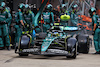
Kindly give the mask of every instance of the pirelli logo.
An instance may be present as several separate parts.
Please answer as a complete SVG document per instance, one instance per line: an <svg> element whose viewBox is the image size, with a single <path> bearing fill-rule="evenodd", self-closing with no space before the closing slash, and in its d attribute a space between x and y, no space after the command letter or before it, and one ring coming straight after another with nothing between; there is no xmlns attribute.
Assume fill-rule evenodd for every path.
<svg viewBox="0 0 100 67"><path fill-rule="evenodd" d="M39 49L37 48L33 48L35 49L26 49L22 50L22 52L27 53L32 53L39 52Z"/></svg>

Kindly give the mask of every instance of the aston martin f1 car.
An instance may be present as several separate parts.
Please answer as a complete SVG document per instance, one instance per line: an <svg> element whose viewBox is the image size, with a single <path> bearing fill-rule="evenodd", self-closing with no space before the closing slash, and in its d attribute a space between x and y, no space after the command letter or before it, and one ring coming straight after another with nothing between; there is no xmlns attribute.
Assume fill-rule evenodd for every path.
<svg viewBox="0 0 100 67"><path fill-rule="evenodd" d="M44 32L35 35L37 36L36 40L34 40L34 46L32 47L30 47L30 37L28 35L24 35L22 36L19 44L18 49L16 49L15 53L18 53L20 57L21 56L28 56L28 54L42 55L47 56L45 55L49 56L47 55L54 56L52 55L61 56L66 56L67 58L71 58L75 59L77 55L77 46L78 46L76 38L73 37L73 36L77 30L78 31L79 30L78 27L68 27L58 26L53 26L49 31L48 29L47 33L42 33ZM70 32L70 34L67 33ZM74 31L74 34L71 33L73 33Z"/></svg>

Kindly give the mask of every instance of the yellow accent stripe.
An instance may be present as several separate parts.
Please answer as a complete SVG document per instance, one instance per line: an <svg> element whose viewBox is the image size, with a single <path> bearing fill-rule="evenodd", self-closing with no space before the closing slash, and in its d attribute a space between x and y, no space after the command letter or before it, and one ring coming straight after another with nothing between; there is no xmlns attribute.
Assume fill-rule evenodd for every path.
<svg viewBox="0 0 100 67"><path fill-rule="evenodd" d="M66 40L68 37L68 35L65 39L65 45L68 45L67 44ZM67 48L66 46L64 47Z"/></svg>

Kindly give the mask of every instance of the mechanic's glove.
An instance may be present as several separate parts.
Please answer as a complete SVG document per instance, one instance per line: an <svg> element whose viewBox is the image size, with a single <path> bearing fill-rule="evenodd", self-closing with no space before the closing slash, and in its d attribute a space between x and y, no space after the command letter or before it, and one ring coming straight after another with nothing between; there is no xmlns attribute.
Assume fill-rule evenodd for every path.
<svg viewBox="0 0 100 67"><path fill-rule="evenodd" d="M27 23L24 24L27 25Z"/></svg>
<svg viewBox="0 0 100 67"><path fill-rule="evenodd" d="M25 20L23 20L24 24L27 24Z"/></svg>
<svg viewBox="0 0 100 67"><path fill-rule="evenodd" d="M29 24L25 23L25 27L27 27L27 25Z"/></svg>
<svg viewBox="0 0 100 67"><path fill-rule="evenodd" d="M5 21L1 21L0 23L2 24L6 24L6 22Z"/></svg>
<svg viewBox="0 0 100 67"><path fill-rule="evenodd" d="M34 27L37 28L39 28L39 26Z"/></svg>
<svg viewBox="0 0 100 67"><path fill-rule="evenodd" d="M50 26L53 26L53 23L50 23Z"/></svg>
<svg viewBox="0 0 100 67"><path fill-rule="evenodd" d="M80 18L79 16L78 20L82 20L81 16Z"/></svg>
<svg viewBox="0 0 100 67"><path fill-rule="evenodd" d="M28 27L31 25L27 24L27 28Z"/></svg>
<svg viewBox="0 0 100 67"><path fill-rule="evenodd" d="M10 27L14 27L12 24Z"/></svg>
<svg viewBox="0 0 100 67"><path fill-rule="evenodd" d="M25 29L25 25L23 25L23 29Z"/></svg>
<svg viewBox="0 0 100 67"><path fill-rule="evenodd" d="M93 36L95 33L95 31L93 31L92 34Z"/></svg>

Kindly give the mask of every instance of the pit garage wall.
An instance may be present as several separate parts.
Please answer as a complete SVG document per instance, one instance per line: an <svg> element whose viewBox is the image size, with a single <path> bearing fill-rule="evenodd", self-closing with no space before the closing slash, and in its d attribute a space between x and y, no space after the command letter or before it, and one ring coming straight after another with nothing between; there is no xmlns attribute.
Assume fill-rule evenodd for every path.
<svg viewBox="0 0 100 67"><path fill-rule="evenodd" d="M25 3L26 0L13 0L13 10L16 11L17 11L18 8L18 4L22 2ZM27 3L32 4L36 4L36 7L39 8L41 4L41 0L29 0L29 2Z"/></svg>
<svg viewBox="0 0 100 67"><path fill-rule="evenodd" d="M97 0L96 5L97 8L100 9L100 0Z"/></svg>
<svg viewBox="0 0 100 67"><path fill-rule="evenodd" d="M18 7L18 4L22 2L26 3L24 2L27 0L3 0L6 1L11 1L9 2L13 3L13 5L9 4L12 6L14 7L10 7L15 11L17 11ZM39 8L41 4L41 1L43 0L29 0L29 4L36 4L36 7ZM55 9L57 5L60 5L59 0L51 0L51 4L52 4ZM96 4L97 5L99 5L99 9L100 9L100 5L98 4L100 4L100 0L95 0L97 1Z"/></svg>
<svg viewBox="0 0 100 67"><path fill-rule="evenodd" d="M55 9L57 6L58 5L60 5L59 0L51 0L51 3Z"/></svg>

